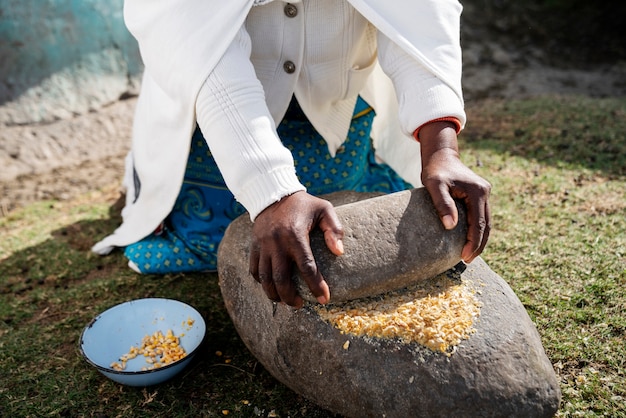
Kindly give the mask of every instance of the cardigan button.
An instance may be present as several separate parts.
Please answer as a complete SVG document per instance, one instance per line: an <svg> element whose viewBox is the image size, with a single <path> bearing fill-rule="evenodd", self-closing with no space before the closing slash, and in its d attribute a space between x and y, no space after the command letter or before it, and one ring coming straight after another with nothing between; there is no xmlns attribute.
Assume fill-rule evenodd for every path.
<svg viewBox="0 0 626 418"><path fill-rule="evenodd" d="M283 68L285 72L289 74L293 74L296 70L296 65L291 61L285 61L283 65Z"/></svg>
<svg viewBox="0 0 626 418"><path fill-rule="evenodd" d="M284 8L284 12L287 17L292 18L298 15L298 10L296 6L292 4L288 3L287 3Z"/></svg>

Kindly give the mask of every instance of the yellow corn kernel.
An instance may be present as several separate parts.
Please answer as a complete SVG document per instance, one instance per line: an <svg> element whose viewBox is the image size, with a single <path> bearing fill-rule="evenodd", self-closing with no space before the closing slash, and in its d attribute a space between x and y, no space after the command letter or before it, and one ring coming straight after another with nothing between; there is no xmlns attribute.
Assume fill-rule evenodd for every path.
<svg viewBox="0 0 626 418"><path fill-rule="evenodd" d="M155 332L151 335L144 336L140 347L131 346L128 353L120 357L121 364L115 362L111 364L111 368L118 370L122 370L126 368L126 361L134 358L138 355L143 355L149 367L142 367L142 370L149 370L163 366L177 361L185 357L186 353L184 349L180 344L180 338L174 334L170 328L165 335L160 330Z"/></svg>
<svg viewBox="0 0 626 418"><path fill-rule="evenodd" d="M320 305L315 307L320 317L345 334L388 339L397 339L405 343L419 343L434 351L439 351L450 355L461 340L466 339L475 332L473 325L475 318L479 317L481 304L475 297L476 292L471 283L455 281L445 276L441 276L408 289L389 293L381 297L361 299L334 306ZM347 349L348 340L342 348Z"/></svg>

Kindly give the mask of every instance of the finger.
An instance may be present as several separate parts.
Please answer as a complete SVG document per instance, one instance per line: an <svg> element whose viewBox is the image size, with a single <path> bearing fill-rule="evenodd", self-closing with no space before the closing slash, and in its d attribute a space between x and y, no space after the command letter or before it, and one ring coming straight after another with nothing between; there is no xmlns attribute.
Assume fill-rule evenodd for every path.
<svg viewBox="0 0 626 418"><path fill-rule="evenodd" d="M275 286L274 279L272 273L272 265L270 257L261 257L259 265L259 280L266 295L270 300L276 302L280 302L281 298Z"/></svg>
<svg viewBox="0 0 626 418"><path fill-rule="evenodd" d="M485 206L485 212L486 226L481 244L478 250L474 253L474 258L481 254L485 248L487 244L490 235L491 229L491 218L490 207L488 203L488 201Z"/></svg>
<svg viewBox="0 0 626 418"><path fill-rule="evenodd" d="M485 214L486 226L482 237L482 241L478 249L473 253L471 257L470 262L482 253L488 241L490 235L491 227L490 207L489 207L488 202L485 206Z"/></svg>
<svg viewBox="0 0 626 418"><path fill-rule="evenodd" d="M316 298L319 303L324 304L330 300L330 293L328 285L319 271L307 239L305 245L300 245L300 250L294 258L297 267L300 272L302 278L309 288L311 292Z"/></svg>
<svg viewBox="0 0 626 418"><path fill-rule="evenodd" d="M261 280L259 276L259 270L260 250L260 246L256 242L252 242L250 245L249 268L249 271L253 278L259 283L261 283Z"/></svg>
<svg viewBox="0 0 626 418"><path fill-rule="evenodd" d="M488 204L486 198L474 199L476 203L472 204L469 199L466 199L468 225L467 240L462 251L461 257L466 263L470 263L476 257L480 254L486 245L490 231L490 213Z"/></svg>
<svg viewBox="0 0 626 418"><path fill-rule="evenodd" d="M282 258L278 261L273 262L272 280L280 300L288 305L298 309L303 306L303 300L298 293L294 282L292 279L292 265L289 259Z"/></svg>
<svg viewBox="0 0 626 418"><path fill-rule="evenodd" d="M326 211L320 220L318 226L323 232L326 245L329 250L334 254L338 256L343 255L344 253L343 241L344 233L343 227L332 205L330 209Z"/></svg>
<svg viewBox="0 0 626 418"><path fill-rule="evenodd" d="M436 210L445 229L450 230L456 227L458 220L458 211L455 203L450 193L448 185L442 182L438 182L435 186L430 186L426 185Z"/></svg>

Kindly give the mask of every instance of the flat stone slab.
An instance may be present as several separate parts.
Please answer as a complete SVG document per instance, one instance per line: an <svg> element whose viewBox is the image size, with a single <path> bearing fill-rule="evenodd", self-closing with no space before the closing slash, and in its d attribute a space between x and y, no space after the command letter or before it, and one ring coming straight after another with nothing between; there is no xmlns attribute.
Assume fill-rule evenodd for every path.
<svg viewBox="0 0 626 418"><path fill-rule="evenodd" d="M221 288L226 307L241 338L252 353L273 376L293 390L324 408L347 417L435 417L439 416L488 417L549 417L556 413L560 400L560 390L556 376L542 346L539 334L520 301L506 282L479 257L463 271L452 269L427 282L443 289L464 286L476 312L469 324L470 331L455 343L440 350L419 341L408 341L403 338L363 336L341 330L322 316L328 308L308 301L303 308L298 310L268 300L261 287L248 273L248 251L250 230L228 229L220 248L218 268ZM359 301L332 304L335 311L346 309ZM437 294L419 297L424 300L437 299ZM383 300L386 296L372 298Z"/></svg>

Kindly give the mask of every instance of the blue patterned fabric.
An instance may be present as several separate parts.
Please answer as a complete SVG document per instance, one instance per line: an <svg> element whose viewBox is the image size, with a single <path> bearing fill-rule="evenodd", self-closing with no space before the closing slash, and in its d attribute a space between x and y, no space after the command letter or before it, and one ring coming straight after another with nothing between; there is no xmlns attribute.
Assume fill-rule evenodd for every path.
<svg viewBox="0 0 626 418"><path fill-rule="evenodd" d="M226 187L218 168L199 129L193 135L184 181L173 210L165 221L163 229L125 248L125 256L143 273L163 274L172 272L213 271L217 269L217 249L227 226L245 211ZM375 113L360 97L357 103L347 139L334 157L330 155L326 142L306 119L294 99L287 114L277 129L283 144L293 153L297 175L310 194L319 195L343 190L389 193L407 189L411 187L388 166L376 162L370 132Z"/></svg>
<svg viewBox="0 0 626 418"><path fill-rule="evenodd" d="M285 118L278 127L278 133L283 143L292 153L299 179L311 195L320 195L345 190L364 192L381 192L388 193L407 189L411 186L397 175L387 164L377 164L370 134L375 111L360 97L357 102L347 138L333 158L330 154L326 142L306 119L295 117L291 119ZM294 100L291 106L297 106ZM293 113L298 114L297 110Z"/></svg>

